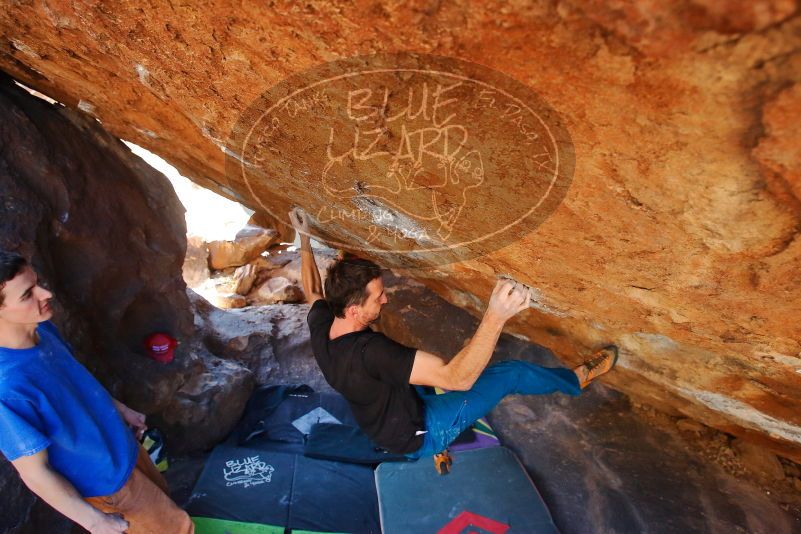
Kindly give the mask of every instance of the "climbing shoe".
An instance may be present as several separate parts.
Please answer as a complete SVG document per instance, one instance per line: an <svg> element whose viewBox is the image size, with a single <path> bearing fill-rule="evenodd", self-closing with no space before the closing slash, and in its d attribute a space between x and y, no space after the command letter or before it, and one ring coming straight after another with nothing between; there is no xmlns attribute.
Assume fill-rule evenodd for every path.
<svg viewBox="0 0 801 534"><path fill-rule="evenodd" d="M579 379L581 389L583 389L595 379L610 371L615 365L618 359L618 348L614 345L610 345L603 348L594 354L592 359L573 369Z"/></svg>
<svg viewBox="0 0 801 534"><path fill-rule="evenodd" d="M435 468L439 475L444 475L449 474L451 469L452 463L452 458L447 448L445 450L439 453L434 455L434 460Z"/></svg>

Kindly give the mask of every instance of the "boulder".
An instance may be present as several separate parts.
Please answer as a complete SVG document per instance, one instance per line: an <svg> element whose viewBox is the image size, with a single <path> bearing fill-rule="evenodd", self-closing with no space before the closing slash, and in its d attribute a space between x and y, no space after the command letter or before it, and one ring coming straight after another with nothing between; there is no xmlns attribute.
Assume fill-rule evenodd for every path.
<svg viewBox="0 0 801 534"><path fill-rule="evenodd" d="M736 439L733 443L733 447L737 452L741 462L747 469L757 474L773 480L782 480L785 476L783 467L776 455L763 447L746 441L742 439Z"/></svg>
<svg viewBox="0 0 801 534"><path fill-rule="evenodd" d="M209 255L208 247L202 237L189 235L187 238L187 249L182 269L184 280L188 286L194 288L200 286L209 279L210 275L208 259Z"/></svg>
<svg viewBox="0 0 801 534"><path fill-rule="evenodd" d="M259 280L275 277L285 278L302 289L302 274L301 269L302 263L300 251L295 249L281 251L277 253L271 252L268 256L258 259L264 261L263 273L260 277ZM322 244L313 244L316 264L323 284L324 284L328 268L335 262L337 255L337 251Z"/></svg>
<svg viewBox="0 0 801 534"><path fill-rule="evenodd" d="M260 268L267 270L271 270L278 269L299 258L299 253L288 251L282 248L275 250L275 247L274 247L269 250L267 254L257 259L260 263ZM299 268L298 266L297 272L298 276L300 273Z"/></svg>
<svg viewBox="0 0 801 534"><path fill-rule="evenodd" d="M215 293L211 295L211 302L219 308L226 309L242 308L248 305L247 300L244 296L236 293Z"/></svg>
<svg viewBox="0 0 801 534"><path fill-rule="evenodd" d="M193 335L193 320L181 273L186 243L183 209L167 179L136 156L122 142L105 132L97 121L83 113L33 97L6 77L0 75L0 139L4 139L0 157L0 247L18 251L31 258L34 268L55 293L53 320L73 348L75 356L118 399L150 416L163 409L191 374L184 346L179 346L174 361L166 366L148 359L143 343L150 332L163 331L184 342ZM31 532L64 532L71 524L32 497L7 464L3 463L0 478L4 500L0 531L21 532L13 525L27 525ZM26 517L30 510L40 510L32 520Z"/></svg>
<svg viewBox="0 0 801 534"><path fill-rule="evenodd" d="M682 418L676 421L676 426L681 430L698 433L703 432L705 428L703 424L702 424L697 421L687 418Z"/></svg>
<svg viewBox="0 0 801 534"><path fill-rule="evenodd" d="M237 362L250 370L258 385L284 383L305 383L318 390L330 390L313 357L306 318L309 308L307 304L281 304L232 310L217 309L195 292L189 292L196 313L195 318L198 335L203 341L205 348L219 358Z"/></svg>
<svg viewBox="0 0 801 534"><path fill-rule="evenodd" d="M209 259L209 267L214 270L220 270L232 267L242 266L255 259L271 245L278 241L278 233L274 230L270 230L251 226L241 231L233 241L213 241L208 243Z"/></svg>
<svg viewBox="0 0 801 534"><path fill-rule="evenodd" d="M94 119L60 106L43 102L4 79L0 83L0 109L3 138L12 141L1 155L0 187L4 201L0 221L0 247L16 249L31 257L39 275L53 287L56 297L54 320L76 351L76 356L115 394L135 408L148 413L164 405L187 374L180 347L174 365L157 366L147 358L143 342L151 332L164 331L183 341L192 335L192 317L181 272L186 241L182 207L167 179L133 154L123 143L107 134ZM126 250L125 262L110 252ZM147 396L138 394L145 387L150 389Z"/></svg>
<svg viewBox="0 0 801 534"><path fill-rule="evenodd" d="M253 212L253 214L247 224L264 228L275 228L279 235L279 241L285 243L290 243L294 242L296 236L296 232L292 226L283 218L276 217L266 212Z"/></svg>
<svg viewBox="0 0 801 534"><path fill-rule="evenodd" d="M293 303L302 302L304 299L303 289L297 283L283 277L277 276L268 279L249 295L250 301L255 304Z"/></svg>
<svg viewBox="0 0 801 534"><path fill-rule="evenodd" d="M236 362L217 358L201 349L191 355L195 368L190 377L175 393L173 397L163 410L154 418L159 427L164 431L170 452L175 453L209 449L226 437L241 417L254 386L254 375L246 368Z"/></svg>
<svg viewBox="0 0 801 534"><path fill-rule="evenodd" d="M240 295L246 295L251 291L259 273L259 267L258 263L252 262L248 264L237 268L233 275L234 283L234 292Z"/></svg>

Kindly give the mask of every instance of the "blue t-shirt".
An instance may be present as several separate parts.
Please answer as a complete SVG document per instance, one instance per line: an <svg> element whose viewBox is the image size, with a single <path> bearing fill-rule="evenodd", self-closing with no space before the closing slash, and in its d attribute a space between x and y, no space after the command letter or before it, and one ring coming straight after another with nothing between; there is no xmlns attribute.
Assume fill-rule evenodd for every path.
<svg viewBox="0 0 801 534"><path fill-rule="evenodd" d="M83 497L103 496L115 493L126 483L135 465L139 446L117 410L110 395L86 369L72 357L69 348L50 321L38 324L39 344L31 349L9 349L0 347L0 450L9 461L47 449L50 466L71 482Z"/></svg>

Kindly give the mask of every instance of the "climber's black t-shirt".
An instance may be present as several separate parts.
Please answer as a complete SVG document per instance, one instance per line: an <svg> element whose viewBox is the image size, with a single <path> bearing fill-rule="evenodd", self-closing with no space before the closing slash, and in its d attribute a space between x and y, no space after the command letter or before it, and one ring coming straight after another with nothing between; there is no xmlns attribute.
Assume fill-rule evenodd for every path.
<svg viewBox="0 0 801 534"><path fill-rule="evenodd" d="M307 317L311 335L311 345L318 364L329 384L348 400L354 415L361 428L376 444L392 453L403 454L415 451L422 446L422 435L416 435L417 431L424 430L422 401L409 382L416 349L405 346L369 329L345 334L330 341L328 336L334 317L326 301L320 298L313 305Z"/></svg>

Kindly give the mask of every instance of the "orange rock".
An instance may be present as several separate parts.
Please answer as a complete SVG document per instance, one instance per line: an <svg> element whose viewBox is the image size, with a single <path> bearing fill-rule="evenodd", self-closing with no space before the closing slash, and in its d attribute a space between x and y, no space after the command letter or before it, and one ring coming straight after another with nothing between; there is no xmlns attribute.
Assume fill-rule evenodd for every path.
<svg viewBox="0 0 801 534"><path fill-rule="evenodd" d="M744 466L750 470L774 480L780 480L785 478L784 470L779 460L775 455L763 448L751 443L738 439L733 444L739 455L740 459Z"/></svg>
<svg viewBox="0 0 801 534"><path fill-rule="evenodd" d="M197 287L207 280L208 280L210 275L208 263L208 257L209 255L207 245L200 236L187 236L187 250L182 269L184 280L188 286L193 288Z"/></svg>
<svg viewBox="0 0 801 534"><path fill-rule="evenodd" d="M247 305L247 301L245 297L241 295L233 293L222 293L220 294L216 294L211 297L211 301L216 307L224 309L232 309L245 307Z"/></svg>
<svg viewBox="0 0 801 534"><path fill-rule="evenodd" d="M214 270L221 270L230 267L237 267L245 265L255 259L272 244L277 241L278 235L276 231L253 227L253 229L236 237L234 241L212 241L207 244L209 254L208 259L210 268Z"/></svg>
<svg viewBox="0 0 801 534"><path fill-rule="evenodd" d="M78 3L16 3L0 11L0 32L7 44L0 66L24 84L99 119L108 131L163 156L190 178L277 220L295 206L303 206L318 222L313 231L333 246L399 265L452 302L480 314L498 273L511 275L537 290L536 305L507 324L508 330L554 349L569 366L611 341L622 349L619 364L606 383L648 403L676 411L727 432L759 439L787 456L801 461L801 263L798 136L801 23L792 0L664 2L631 1L619 6L596 0L522 7L447 3L427 12L405 3L373 10L364 2L335 6L313 0L304 10L254 3L245 13L237 2L150 6L144 13L131 1L91 10ZM382 166L366 157L387 145L411 156L430 153L445 139L459 139L439 115L433 130L403 135L400 122L432 119L433 92L418 120L410 118L398 100L387 108L357 91L370 87L353 85L350 102L327 109L323 91L287 102L281 112L298 116L286 131L269 122L253 132L265 150L251 164L262 174L249 176L225 168L254 154L237 152L226 141L243 112L271 86L337 58L404 49L476 63L475 73L494 71L493 87L528 93L526 104L544 103L543 124L563 133L547 152L529 150L519 136L526 128L522 113L490 92L467 102L467 84L453 91L482 159L469 150L435 164ZM551 213L531 227L512 226L500 237L466 245L456 254L432 257L421 242L482 233L542 197L542 173L556 153L575 156L572 180L557 180ZM324 187L315 156L330 140L353 143L355 122L367 124L356 151L327 169L348 198L332 199ZM372 197L390 172L409 196L401 208ZM405 253L387 257L383 250L405 242ZM419 74L398 73L396 83L413 83Z"/></svg>
<svg viewBox="0 0 801 534"><path fill-rule="evenodd" d="M280 302L286 303L301 302L304 300L303 290L298 286L294 284L289 280L283 277L278 276L267 280L250 294L250 298L254 303L261 304L272 304Z"/></svg>

